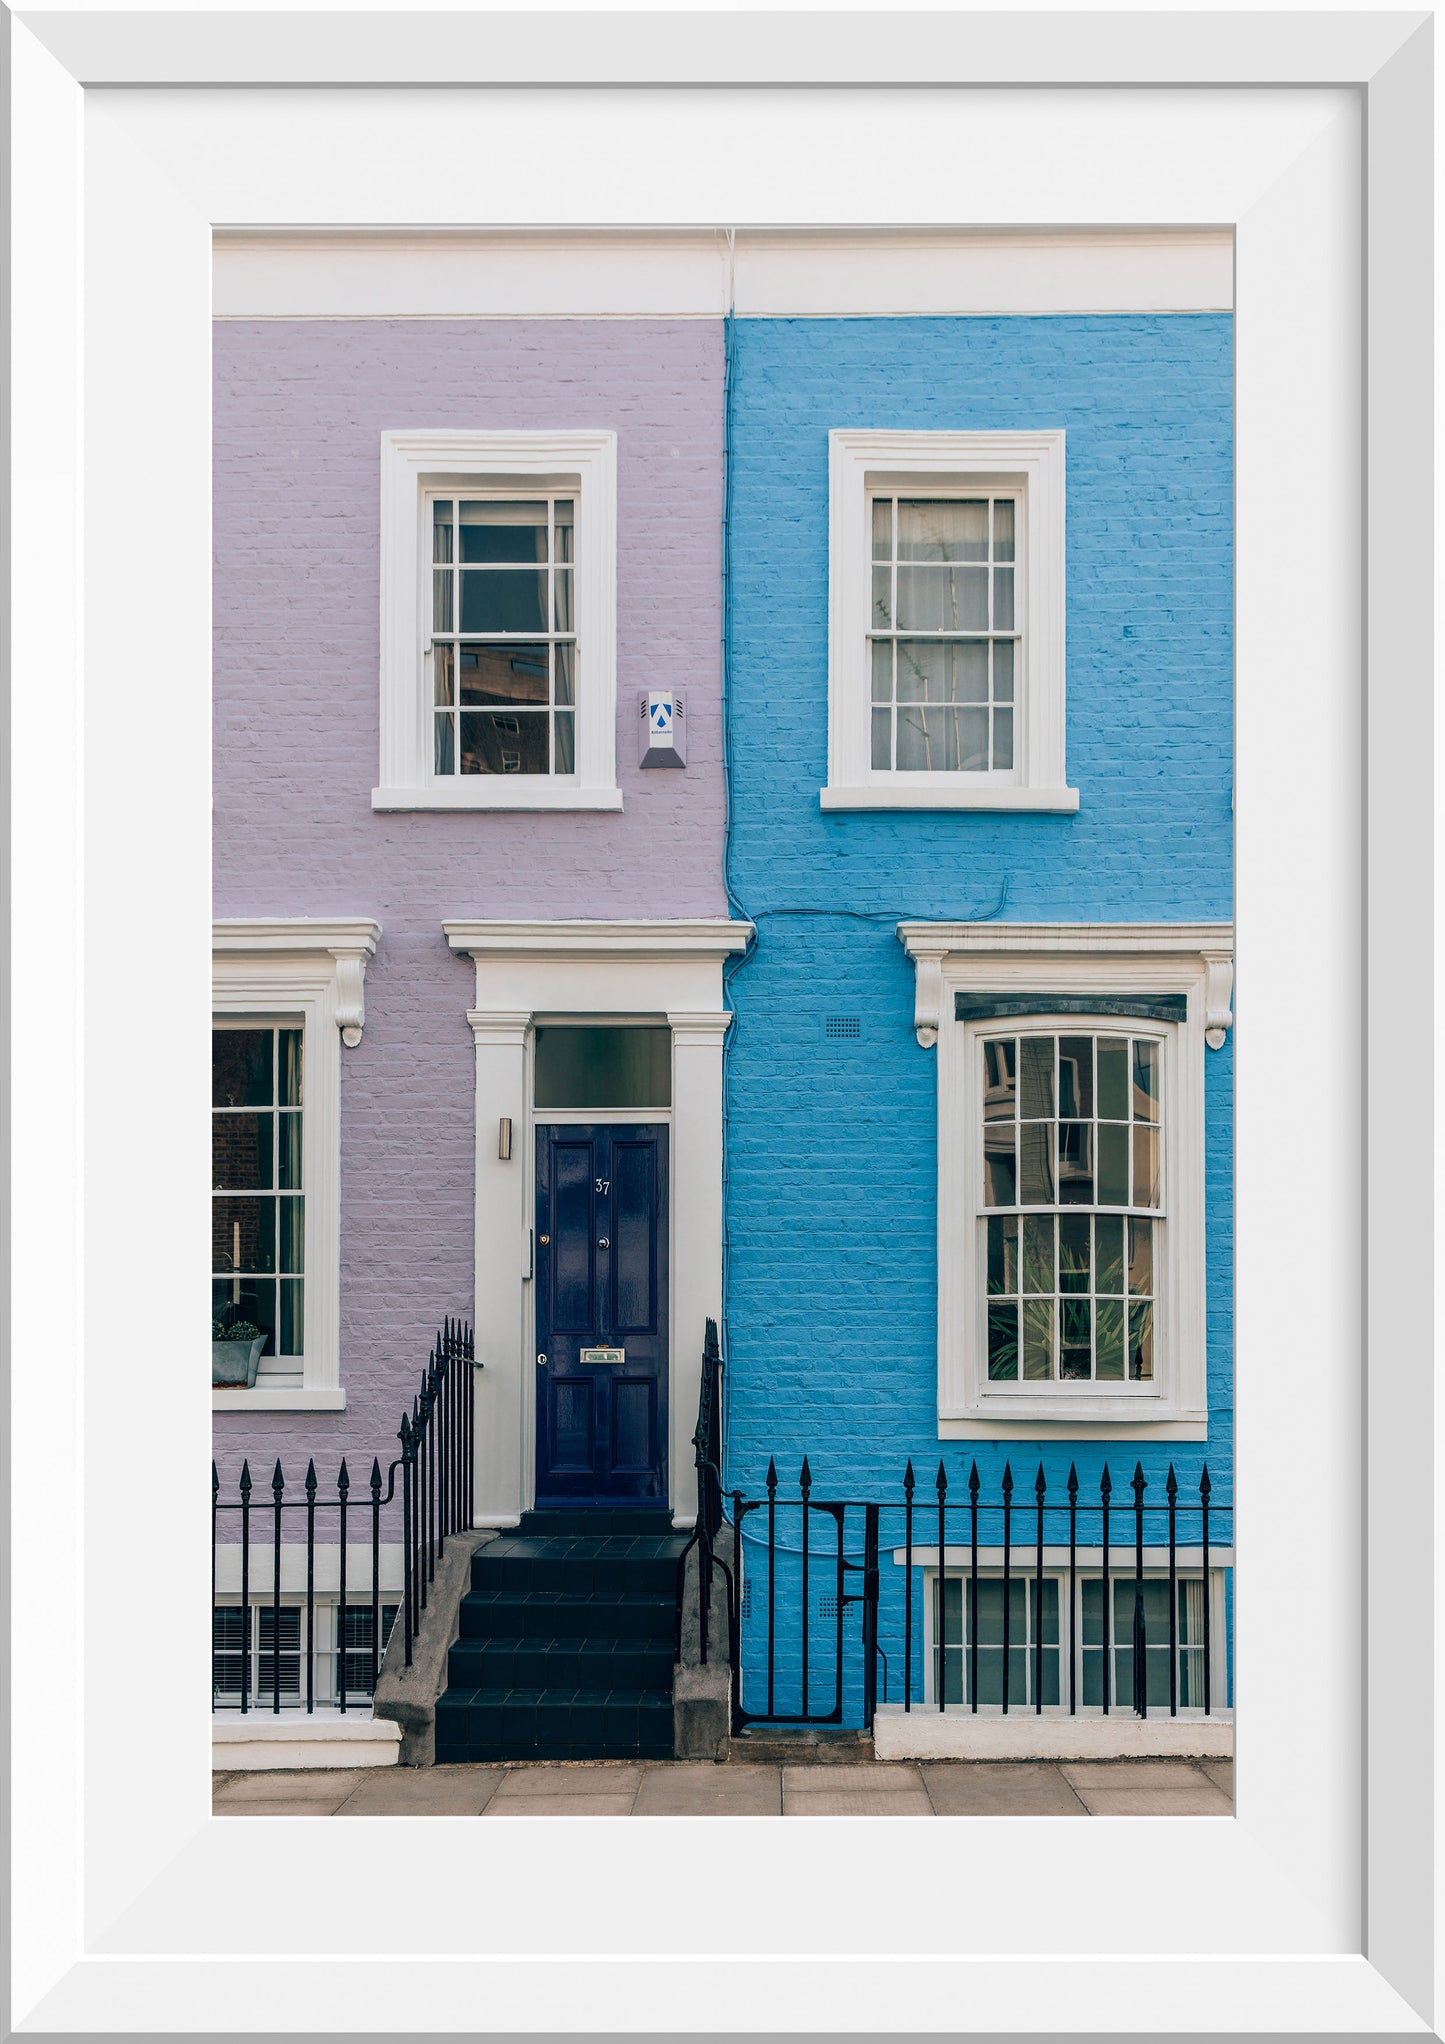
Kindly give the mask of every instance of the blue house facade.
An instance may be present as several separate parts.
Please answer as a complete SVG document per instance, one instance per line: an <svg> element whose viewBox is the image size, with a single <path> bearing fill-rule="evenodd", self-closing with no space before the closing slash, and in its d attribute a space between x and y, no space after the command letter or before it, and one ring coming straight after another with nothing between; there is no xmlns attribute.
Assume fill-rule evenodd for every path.
<svg viewBox="0 0 1445 2044"><path fill-rule="evenodd" d="M864 1501L880 1505L879 1702L953 1708L925 1751L977 1751L979 1714L1130 1711L1142 1615L1146 1709L1186 1715L1209 1707L1227 1711L1231 1425L1231 318L1207 314L733 321L730 337L728 600L729 899L758 937L727 983L727 1486L776 1508L743 1509L744 1710L859 1721L867 1683ZM845 1516L809 1508L810 1582L803 1596L801 1472L815 1500L853 1501ZM1110 1494L1112 1607L1103 1610L1103 1485ZM1202 1574L1200 1479L1211 1504L1209 1580ZM905 1469L914 1478L911 1572L905 1548ZM938 1589L938 1485L945 1494L944 1591Z"/></svg>
<svg viewBox="0 0 1445 2044"><path fill-rule="evenodd" d="M880 1755L1227 1751L1232 1573L1232 323L1229 237L695 232L244 242L218 249L216 277L217 786L213 1007L213 1737L229 1765L259 1767L299 1719L365 1712L372 1760L713 1756L757 1723L871 1728ZM333 716L300 673L340 676Z"/></svg>

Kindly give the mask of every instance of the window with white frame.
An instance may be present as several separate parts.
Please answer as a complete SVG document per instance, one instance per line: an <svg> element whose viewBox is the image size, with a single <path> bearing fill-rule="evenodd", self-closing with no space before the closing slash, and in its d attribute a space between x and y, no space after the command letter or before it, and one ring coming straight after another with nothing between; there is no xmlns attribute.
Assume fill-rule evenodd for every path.
<svg viewBox="0 0 1445 2044"><path fill-rule="evenodd" d="M363 974L380 935L378 923L360 918L268 918L219 921L213 925L212 1046L212 1338L235 1339L253 1327L264 1336L254 1385L212 1386L213 1409L336 1410L346 1403L340 1380L340 1130L343 1045L357 1045L364 1029Z"/></svg>
<svg viewBox="0 0 1445 2044"><path fill-rule="evenodd" d="M938 1410L943 1438L1024 1438L1040 1426L1074 1425L1104 1438L1204 1439L1207 1433L1205 1159L1206 1047L1222 1047L1230 1023L1231 937L1228 925L904 924L898 931L916 966L914 1030L938 1055Z"/></svg>
<svg viewBox="0 0 1445 2044"><path fill-rule="evenodd" d="M949 498L874 491L869 497L872 534L872 604L868 638L871 685L871 764L873 771L968 773L1013 770L1015 762L1016 673L1022 673L1022 638L1015 600L1017 497L1012 491Z"/></svg>
<svg viewBox="0 0 1445 2044"><path fill-rule="evenodd" d="M1007 1629L1004 1622L1006 1588L999 1572L979 1573L976 1612L969 1574L948 1574L943 1583L941 1622L943 1702L972 1707L976 1694L980 1711L1003 1708L1005 1654L1009 1709L1068 1710L1071 1660L1077 1710L1102 1712L1107 1679L1110 1710L1133 1708L1136 1598L1142 1598L1146 1703L1149 1710L1202 1711L1205 1702L1204 1577L1196 1570L1176 1577L1173 1645L1168 1574L1147 1572L1140 1586L1132 1573L1110 1573L1111 1607L1106 1639L1104 1595L1097 1554L1085 1558L1071 1600L1068 1573L1013 1575L1007 1587ZM940 1671L940 1603L938 1575L931 1572L925 1692L928 1701L937 1703ZM1211 1570L1212 1622L1216 1651L1210 1673L1215 1708L1224 1698L1223 1571ZM1170 1655L1176 1665L1171 1700Z"/></svg>
<svg viewBox="0 0 1445 2044"><path fill-rule="evenodd" d="M212 1320L215 1339L265 1337L262 1357L281 1357L299 1367L305 1352L304 1320L305 1258L304 1229L302 1027L257 1023L228 1026L221 1022L212 1031Z"/></svg>
<svg viewBox="0 0 1445 2044"><path fill-rule="evenodd" d="M1098 1032L981 1034L977 1064L984 1155L976 1248L987 1315L987 1373L990 1383L1150 1383L1154 1378L1155 1271L1163 1261L1162 1067L1166 1046L1158 1034Z"/></svg>
<svg viewBox="0 0 1445 2044"><path fill-rule="evenodd" d="M430 651L434 713L434 775L574 775L576 768L575 725L579 671L575 602L575 498L570 494L518 498L495 493L467 496L449 491L430 495L433 594Z"/></svg>
<svg viewBox="0 0 1445 2044"><path fill-rule="evenodd" d="M307 1604L289 1597L278 1610L269 1599L254 1598L246 1608L237 1601L213 1606L212 1710L240 1709L243 1695L251 1711L275 1707L279 1674L279 1700L283 1709L304 1708L308 1701L326 1708L339 1702L343 1679L347 1700L369 1698L373 1692L372 1674L374 1615L372 1604L348 1604L343 1617L335 1596L312 1599L309 1627ZM379 1666L399 1607L392 1601L381 1606L381 1629L376 1638L376 1658Z"/></svg>
<svg viewBox="0 0 1445 2044"><path fill-rule="evenodd" d="M1031 433L847 431L830 433L829 761L823 808L995 808L1073 810L1079 803L1064 774L1063 489L1064 434L1054 430Z"/></svg>
<svg viewBox="0 0 1445 2044"><path fill-rule="evenodd" d="M457 432L382 435L381 780L372 797L376 809L620 809L616 777L615 577L616 573L615 434L610 433Z"/></svg>

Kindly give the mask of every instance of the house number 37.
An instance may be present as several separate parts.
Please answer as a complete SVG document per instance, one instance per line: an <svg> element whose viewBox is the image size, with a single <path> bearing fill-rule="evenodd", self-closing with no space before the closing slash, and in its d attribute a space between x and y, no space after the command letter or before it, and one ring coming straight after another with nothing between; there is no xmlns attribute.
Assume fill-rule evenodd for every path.
<svg viewBox="0 0 1445 2044"><path fill-rule="evenodd" d="M594 1180L597 1194L607 1195L610 1191L610 1179L598 1178Z"/></svg>

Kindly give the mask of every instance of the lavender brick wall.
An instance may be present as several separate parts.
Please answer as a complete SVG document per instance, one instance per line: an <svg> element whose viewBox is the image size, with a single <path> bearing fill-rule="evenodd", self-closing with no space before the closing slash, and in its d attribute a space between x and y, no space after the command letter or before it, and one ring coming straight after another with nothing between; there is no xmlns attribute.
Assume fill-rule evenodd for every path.
<svg viewBox="0 0 1445 2044"><path fill-rule="evenodd" d="M217 1415L217 1452L223 1478L254 1450L300 1476L312 1450L325 1481L343 1452L360 1478L392 1435L439 1315L472 1311L472 967L447 950L444 918L688 916L724 913L719 693L722 337L717 322L549 321L226 322L215 327L214 913L218 916L371 915L384 927L367 979L365 1038L342 1056L341 1376L349 1398L345 1414ZM620 815L374 814L369 795L378 778L379 435L385 430L435 428L615 429L618 435L618 682ZM638 688L664 683L688 688L689 752L684 774L639 771L632 710Z"/></svg>

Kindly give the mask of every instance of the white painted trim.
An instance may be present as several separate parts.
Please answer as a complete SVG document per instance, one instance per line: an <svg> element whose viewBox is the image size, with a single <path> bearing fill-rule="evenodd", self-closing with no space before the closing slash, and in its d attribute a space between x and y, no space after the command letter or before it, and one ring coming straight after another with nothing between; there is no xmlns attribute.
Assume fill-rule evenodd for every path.
<svg viewBox="0 0 1445 2044"><path fill-rule="evenodd" d="M374 811L419 811L475 813L479 810L526 813L561 811L620 811L624 805L620 789L580 787L571 777L541 775L505 779L499 776L459 776L454 784L437 778L422 787L378 787L372 790L371 805ZM476 791L485 782L485 801Z"/></svg>
<svg viewBox="0 0 1445 2044"><path fill-rule="evenodd" d="M744 950L754 931L750 923L720 918L708 919L597 921L447 921L442 926L452 949L478 959L519 960L531 957L615 958L619 959L676 958L687 954L719 959ZM556 1012L575 1012L570 1002Z"/></svg>
<svg viewBox="0 0 1445 2044"><path fill-rule="evenodd" d="M228 1509L218 1514L218 1539L215 1549L214 1595L221 1600L239 1599L241 1580L241 1554L238 1510ZM313 1556L313 1589L318 1596L338 1594L340 1585L340 1547L335 1537L337 1514L334 1508L320 1512ZM249 1545L249 1586L251 1603L268 1601L273 1588L274 1547L270 1541L253 1537ZM298 1538L283 1538L281 1547L282 1591L289 1598L306 1594L307 1562L304 1533ZM348 1601L369 1599L371 1582L371 1549L369 1541L347 1540ZM380 1541L378 1559L380 1589L389 1598L403 1594L405 1545L398 1541ZM367 1494L361 1482L354 1482L352 1516L365 1511ZM269 1509L269 1494L267 1504L255 1503L252 1514L253 1535ZM257 1470L257 1500L269 1483L269 1470ZM222 1498L234 1506L237 1494L233 1480L223 1488Z"/></svg>
<svg viewBox="0 0 1445 2044"><path fill-rule="evenodd" d="M229 231L215 237L214 304L218 319L572 318L717 319L727 310L727 249L717 231L593 232L520 228L510 230L381 232ZM879 230L767 232L741 228L735 236L734 299L739 317L908 316L1229 311L1233 301L1233 236L1226 230L1025 233Z"/></svg>
<svg viewBox="0 0 1445 2044"><path fill-rule="evenodd" d="M1122 1482L1116 1495L1123 1500L1112 1513L1121 1530L1120 1537L1111 1544L1110 1574L1121 1578L1132 1575L1134 1564L1130 1494ZM1037 1548L1024 1542L1010 1548L1013 1574L1021 1579L1034 1567ZM1080 1571L1097 1570L1102 1562L1102 1545L1077 1545L1073 1557ZM1182 1571L1203 1566L1203 1546L1178 1544L1175 1551L1176 1568ZM1048 1544L1044 1550L1045 1571L1067 1570L1071 1553L1066 1545ZM1210 1571L1233 1568L1235 1554L1231 1543L1209 1545ZM1001 1545L979 1545L978 1556L980 1569L1002 1572L1004 1551ZM1169 1557L1167 1545L1149 1544L1143 1550L1145 1570L1167 1570ZM945 1547L946 1567L951 1571L969 1567L973 1550L966 1544ZM913 1547L911 1565L936 1570L939 1561L937 1545ZM908 1550L896 1545L892 1550L893 1565L902 1568L908 1566ZM1180 1507L1192 1524L1198 1521L1197 1503ZM1021 1515L1033 1508L1025 1502L1015 1507ZM1147 1505L1151 1514L1160 1510L1156 1499ZM1090 1504L1091 1520L1097 1517L1097 1505ZM926 1504L918 1505L919 1518L926 1514ZM1056 1504L1048 1505L1050 1512L1058 1509Z"/></svg>
<svg viewBox="0 0 1445 2044"><path fill-rule="evenodd" d="M212 1388L212 1411L340 1411L346 1408L346 1391L342 1388L267 1386L259 1383L253 1388Z"/></svg>
<svg viewBox="0 0 1445 2044"><path fill-rule="evenodd" d="M294 970L303 974L324 952L334 961L335 995L335 1020L348 1047L359 1045L364 1025L364 974L381 934L381 924L366 918L230 918L213 921L213 952L233 958L250 957L298 960Z"/></svg>
<svg viewBox="0 0 1445 2044"><path fill-rule="evenodd" d="M819 790L819 806L824 811L881 810L992 810L1043 813L1076 813L1081 805L1077 788L1036 788L987 786L959 787L940 785L942 777L907 775L908 785L893 787L876 780L866 788L829 786ZM912 782L928 783L915 789Z"/></svg>
<svg viewBox="0 0 1445 2044"><path fill-rule="evenodd" d="M1141 1720L1129 1712L1112 1711L1109 1716L1036 1714L1031 1708L1001 1713L951 1704L943 1710L919 1704L906 1713L901 1704L879 1704L874 1719L874 1747L877 1760L940 1759L1024 1761L1055 1761L1155 1757L1229 1758L1233 1756L1234 1734L1232 1712L1170 1718L1167 1711Z"/></svg>
<svg viewBox="0 0 1445 2044"><path fill-rule="evenodd" d="M254 1771L382 1767L398 1764L402 1734L400 1724L362 1713L284 1709L279 1713L258 1710L212 1714L212 1767L218 1771ZM229 1814L245 1816L245 1806L238 1806Z"/></svg>
<svg viewBox="0 0 1445 2044"><path fill-rule="evenodd" d="M820 806L840 809L1078 808L1078 792L1066 786L1064 697L1065 441L1064 431L880 431L848 429L829 433L829 534L828 775ZM870 486L916 482L922 487L1017 486L1020 497L1017 613L1023 630L1015 676L1015 768L1005 772L966 774L875 771L871 764L871 692L867 646L871 585ZM1021 802L1010 799L1022 791L1032 799Z"/></svg>
<svg viewBox="0 0 1445 2044"><path fill-rule="evenodd" d="M722 1171L722 1044L731 1016L722 1006L722 962L747 946L753 926L720 918L662 921L454 921L442 925L452 949L475 960L477 1002L468 1012L476 1047L475 1297L490 1304L478 1325L477 1440L475 1523L510 1524L531 1504L535 1489L535 1315L530 1250L534 1195L534 1131L556 1117L533 1108L532 1045L538 1018L666 1021L672 1033L672 1108L662 1118L670 1124L668 1466L670 1503L679 1518L696 1511L692 1453L705 1319L721 1317ZM514 1121L513 1157L505 1163L496 1156L496 1124L504 1114Z"/></svg>
<svg viewBox="0 0 1445 2044"><path fill-rule="evenodd" d="M305 1348L299 1383L295 1371L276 1366L284 1359L263 1359L256 1387L212 1391L212 1410L342 1410L339 1352L341 1045L359 1043L364 1023L363 974L380 936L381 924L369 919L256 918L218 920L212 926L212 1015L262 1019L299 1018L303 1029L303 1189L306 1197Z"/></svg>
<svg viewBox="0 0 1445 2044"><path fill-rule="evenodd" d="M380 773L372 799L374 809L537 810L622 807L616 783L616 433L610 430L564 432L441 429L381 434ZM575 599L579 667L576 776L528 777L528 788L502 776L435 777L432 770L432 714L423 655L430 636L430 539L420 508L426 485L445 480L482 487L502 477L566 480L577 489Z"/></svg>
<svg viewBox="0 0 1445 2044"><path fill-rule="evenodd" d="M909 924L897 928L916 971L914 1027L920 1043L938 1049L938 1415L941 1439L1061 1438L1078 1429L1108 1428L1101 1438L1199 1440L1208 1435L1205 1321L1204 1074L1206 1020L1228 1010L1205 1006L1211 982L1216 1003L1233 948L1230 925ZM1156 1352L1154 1385L1072 1391L990 1385L983 1360L983 1312L975 1255L977 1204L970 1191L981 1174L981 1133L976 1112L978 1044L995 1023L952 1022L956 991L1019 991L1104 996L1141 992L1183 992L1187 1005L1184 1023L1130 1023L1166 1042L1163 1109L1165 1194L1161 1227L1164 1248L1155 1310ZM1078 1017L1078 1027L1117 1027L1116 1019ZM1027 1027L1026 1018L1010 1018L1008 1027Z"/></svg>
<svg viewBox="0 0 1445 2044"><path fill-rule="evenodd" d="M1013 954L1168 958L1197 954L1206 981L1207 1023L1212 1030L1231 1026L1233 927L1231 923L1085 923L1047 922L1009 923L982 921L970 923L940 922L899 922L896 933L915 966L915 1030L921 1047L933 1048L944 1013L943 964L953 954L982 954L1001 959ZM1050 984L1031 973L1034 984L1041 992ZM1148 981L1163 985L1151 970ZM1121 982L1118 991L1126 991L1130 983Z"/></svg>

